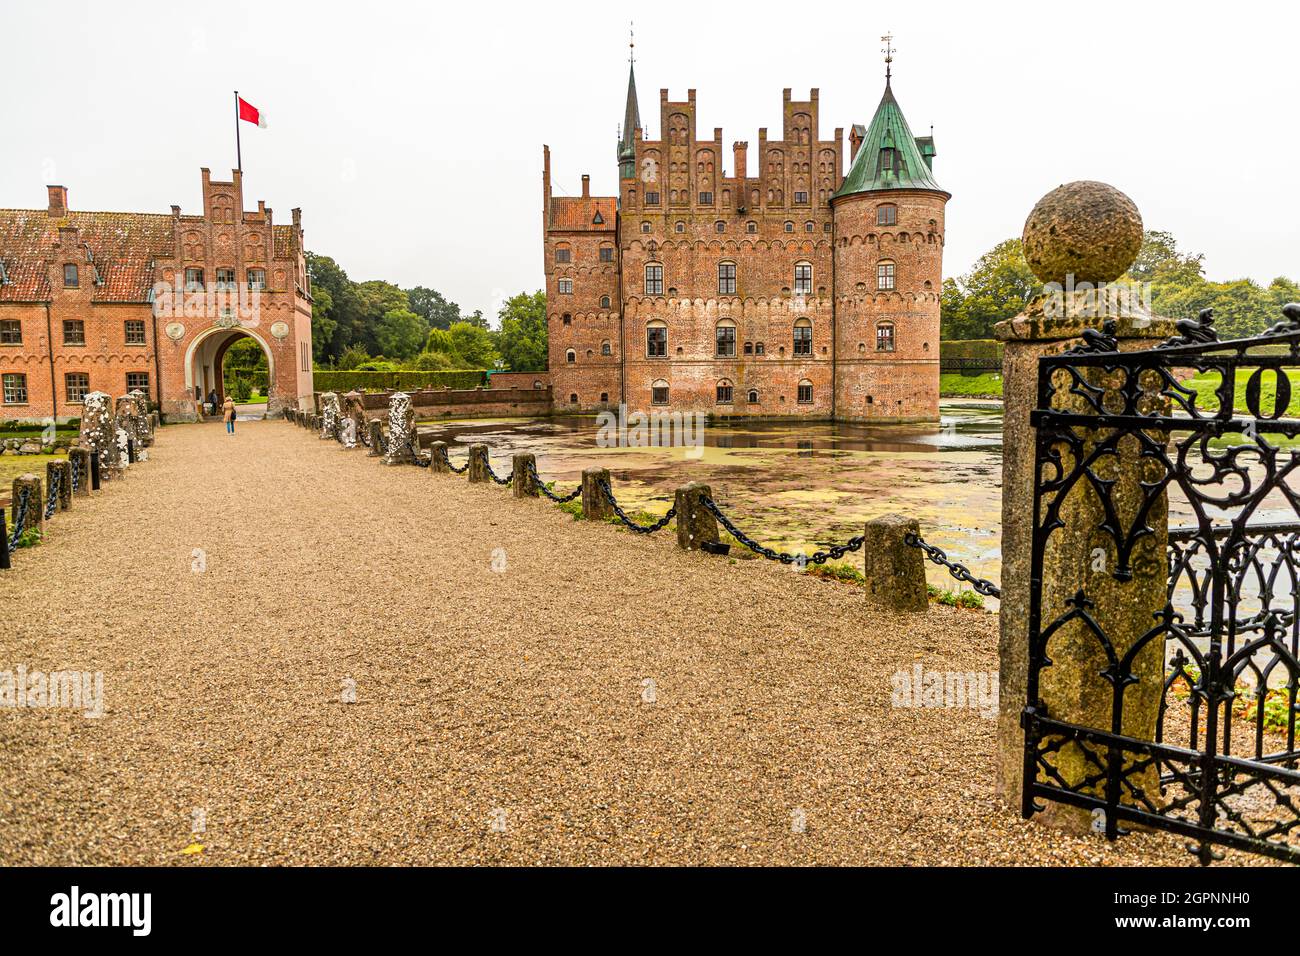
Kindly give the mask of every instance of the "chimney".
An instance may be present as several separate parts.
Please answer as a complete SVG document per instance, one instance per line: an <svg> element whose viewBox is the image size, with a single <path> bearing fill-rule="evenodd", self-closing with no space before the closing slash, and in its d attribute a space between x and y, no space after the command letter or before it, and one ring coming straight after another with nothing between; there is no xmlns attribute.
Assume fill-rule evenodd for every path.
<svg viewBox="0 0 1300 956"><path fill-rule="evenodd" d="M581 178L582 180L582 199L590 199L590 178L589 174L583 174Z"/></svg>
<svg viewBox="0 0 1300 956"><path fill-rule="evenodd" d="M48 185L48 215L52 218L61 218L66 216L68 211L67 202L67 188L60 185Z"/></svg>
<svg viewBox="0 0 1300 956"><path fill-rule="evenodd" d="M734 170L734 175L736 179L743 180L747 178L747 142L741 141L733 142Z"/></svg>

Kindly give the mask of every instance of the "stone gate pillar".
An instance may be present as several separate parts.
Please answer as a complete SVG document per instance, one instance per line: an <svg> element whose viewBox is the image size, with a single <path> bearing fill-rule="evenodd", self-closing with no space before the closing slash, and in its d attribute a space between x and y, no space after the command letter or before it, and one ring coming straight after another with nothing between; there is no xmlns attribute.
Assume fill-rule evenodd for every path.
<svg viewBox="0 0 1300 956"><path fill-rule="evenodd" d="M1040 200L1025 225L1025 256L1045 288L1020 315L994 327L1004 346L1002 370L1004 403L1002 509L1002 563L999 653L999 701L996 791L1001 799L1020 808L1025 757L1025 735L1019 724L1027 693L1031 553L1034 529L1035 433L1029 418L1037 403L1038 359L1080 345L1085 330L1103 351L1150 348L1173 332L1172 322L1150 315L1135 298L1102 299L1089 284L1109 283L1127 271L1142 244L1142 222L1129 198L1105 184L1086 182L1061 187ZM1120 654L1155 624L1154 614L1166 606L1167 505L1162 498L1146 519L1155 532L1138 547L1133 580L1115 580L1115 546L1098 526L1105 520L1099 495L1086 481L1067 494L1059 517L1065 525L1052 533L1045 551L1041 596L1044 625L1068 611L1065 603L1083 589L1096 606L1093 612ZM1110 728L1112 696L1097 674L1108 665L1102 648L1077 619L1052 638L1049 653L1054 665L1042 670L1041 698L1051 717L1100 729ZM1139 654L1138 666L1153 673L1125 693L1125 732L1150 740L1154 733L1162 687L1163 642L1156 640ZM1139 460L1135 441L1107 463L1107 477L1115 480L1111 497L1123 521L1131 522L1142 500L1137 481L1150 478L1149 463ZM1086 827L1090 818L1081 810L1053 802L1035 818L1074 828ZM1079 770L1084 758L1076 753L1072 770ZM1104 329L1114 340L1099 339L1096 330Z"/></svg>

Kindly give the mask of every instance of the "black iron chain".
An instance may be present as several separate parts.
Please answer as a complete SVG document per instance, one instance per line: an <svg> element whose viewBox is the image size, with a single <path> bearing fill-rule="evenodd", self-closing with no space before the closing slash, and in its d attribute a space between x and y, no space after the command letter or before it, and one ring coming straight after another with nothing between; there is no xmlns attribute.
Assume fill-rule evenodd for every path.
<svg viewBox="0 0 1300 956"><path fill-rule="evenodd" d="M531 475L534 480L539 491L548 498L553 501L559 503L566 503L574 500L581 495L582 489L580 484L571 494L562 496L555 493L550 490L543 481L537 472L535 462L530 462L528 466Z"/></svg>
<svg viewBox="0 0 1300 956"><path fill-rule="evenodd" d="M650 525L644 526L637 524L628 517L618 504L614 496L608 480L600 479L598 484L621 523L634 532L640 534L651 534L665 527L676 515L676 507L672 507L662 518Z"/></svg>
<svg viewBox="0 0 1300 956"><path fill-rule="evenodd" d="M469 467L469 461L468 459L464 465L458 467L452 463L448 454L444 449L444 459L450 471L456 474L463 474L467 472Z"/></svg>
<svg viewBox="0 0 1300 956"><path fill-rule="evenodd" d="M848 553L860 550L864 541L864 536L858 536L841 545L836 545L824 551L818 551L811 555L793 554L777 551L759 544L735 526L733 522L724 515L712 498L706 495L701 495L700 502L719 522L725 529L743 545L761 556L787 565L794 564L815 564L820 565L831 559L839 559Z"/></svg>
<svg viewBox="0 0 1300 956"><path fill-rule="evenodd" d="M45 520L49 520L52 516L57 508L59 495L61 491L62 477L62 473L56 471L48 483L47 489L48 497L44 515Z"/></svg>
<svg viewBox="0 0 1300 956"><path fill-rule="evenodd" d="M432 463L432 451L428 458L424 457L419 450L417 437L414 433L411 438L410 447L411 453L415 464L419 467L430 467Z"/></svg>
<svg viewBox="0 0 1300 956"><path fill-rule="evenodd" d="M9 552L17 550L18 543L25 528L27 513L30 501L30 488L24 487L20 492L18 503L14 515L14 530L10 537L9 546Z"/></svg>
<svg viewBox="0 0 1300 956"><path fill-rule="evenodd" d="M487 472L492 481L499 485L509 485L513 479L513 470L504 477L499 477L492 468L490 459L485 453L484 459Z"/></svg>
<svg viewBox="0 0 1300 956"><path fill-rule="evenodd" d="M71 488L74 494L80 490L80 467L79 463L80 459L78 456L74 456L70 459L71 473Z"/></svg>
<svg viewBox="0 0 1300 956"><path fill-rule="evenodd" d="M927 543L918 535L907 533L904 537L904 543L921 549L932 562L946 568L954 579L970 584L978 594L1001 599L1001 591L998 585L990 581L974 577L968 568L962 564L950 561L943 550Z"/></svg>

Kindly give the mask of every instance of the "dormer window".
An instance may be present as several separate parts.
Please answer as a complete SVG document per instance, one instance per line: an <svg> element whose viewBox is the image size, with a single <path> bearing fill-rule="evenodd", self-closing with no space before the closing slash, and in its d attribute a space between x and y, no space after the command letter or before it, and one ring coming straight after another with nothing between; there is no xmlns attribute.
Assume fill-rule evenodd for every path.
<svg viewBox="0 0 1300 956"><path fill-rule="evenodd" d="M592 222L594 224L603 224L605 221L599 210L597 210L594 215Z"/></svg>
<svg viewBox="0 0 1300 956"><path fill-rule="evenodd" d="M881 171L892 171L894 168L894 155L895 151L893 148L885 147L880 150L880 167Z"/></svg>

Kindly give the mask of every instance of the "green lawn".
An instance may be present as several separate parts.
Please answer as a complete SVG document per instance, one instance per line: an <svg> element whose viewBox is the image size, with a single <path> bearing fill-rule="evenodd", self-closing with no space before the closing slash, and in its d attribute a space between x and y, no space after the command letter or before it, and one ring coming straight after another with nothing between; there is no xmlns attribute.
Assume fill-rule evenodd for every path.
<svg viewBox="0 0 1300 956"><path fill-rule="evenodd" d="M62 459L63 455L17 455L7 454L0 457L0 498L8 500L13 479L28 473L34 473L44 478L48 461Z"/></svg>
<svg viewBox="0 0 1300 956"><path fill-rule="evenodd" d="M990 372L975 376L965 375L961 373L941 373L940 394L946 396L985 396L1002 397L1002 376L998 373Z"/></svg>
<svg viewBox="0 0 1300 956"><path fill-rule="evenodd" d="M1183 384L1198 394L1197 408L1204 413L1212 413L1219 408L1216 393L1222 379L1218 372L1202 372ZM1277 375L1265 370L1260 379L1260 412L1266 416L1274 416L1277 396L1276 391ZM1238 413L1250 414L1246 400L1246 386L1254 370L1238 370L1234 391L1233 406ZM1293 390L1285 417L1292 418L1300 417L1300 369L1286 369Z"/></svg>

